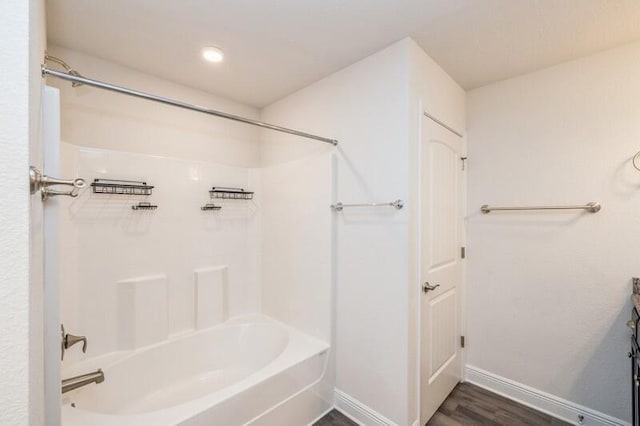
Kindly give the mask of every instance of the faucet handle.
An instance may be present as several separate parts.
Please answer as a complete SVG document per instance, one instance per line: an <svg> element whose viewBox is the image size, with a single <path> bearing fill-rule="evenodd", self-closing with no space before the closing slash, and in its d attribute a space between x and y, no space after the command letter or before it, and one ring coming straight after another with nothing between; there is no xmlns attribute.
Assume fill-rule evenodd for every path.
<svg viewBox="0 0 640 426"><path fill-rule="evenodd" d="M77 336L66 333L63 325L61 325L62 343L62 360L64 357L64 352L71 347L79 342L83 342L82 351L84 353L86 353L87 347L87 338L84 336Z"/></svg>
<svg viewBox="0 0 640 426"><path fill-rule="evenodd" d="M87 338L84 336L77 336L69 334L66 334L65 339L65 349L69 349L69 348L77 343L83 341L82 352L86 354L87 346Z"/></svg>

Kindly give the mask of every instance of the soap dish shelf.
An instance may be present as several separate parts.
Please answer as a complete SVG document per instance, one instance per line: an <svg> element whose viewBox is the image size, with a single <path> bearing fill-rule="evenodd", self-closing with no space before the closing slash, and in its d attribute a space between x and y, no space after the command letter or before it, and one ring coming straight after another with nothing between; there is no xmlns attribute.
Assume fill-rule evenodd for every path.
<svg viewBox="0 0 640 426"><path fill-rule="evenodd" d="M212 204L206 204L200 208L203 211L217 211L221 209L223 207Z"/></svg>
<svg viewBox="0 0 640 426"><path fill-rule="evenodd" d="M132 210L156 210L158 206L156 205L152 205L151 203L147 202L140 202L136 205L132 205Z"/></svg>
<svg viewBox="0 0 640 426"><path fill-rule="evenodd" d="M211 198L222 199L248 200L252 200L253 198L254 192L245 191L243 188L219 187L213 187L209 192Z"/></svg>

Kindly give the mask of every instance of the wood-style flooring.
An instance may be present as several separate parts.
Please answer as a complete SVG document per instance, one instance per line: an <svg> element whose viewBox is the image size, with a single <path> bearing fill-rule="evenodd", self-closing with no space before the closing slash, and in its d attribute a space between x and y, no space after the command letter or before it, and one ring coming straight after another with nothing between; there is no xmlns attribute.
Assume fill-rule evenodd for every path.
<svg viewBox="0 0 640 426"><path fill-rule="evenodd" d="M425 426L557 426L570 425L565 422L468 383L460 383L456 387ZM357 424L337 411L333 410L316 422L313 426L357 426Z"/></svg>
<svg viewBox="0 0 640 426"><path fill-rule="evenodd" d="M556 426L569 424L567 423L486 390L468 383L459 383L439 408L426 426L495 425L514 426L526 425L537 426L551 425Z"/></svg>
<svg viewBox="0 0 640 426"><path fill-rule="evenodd" d="M314 424L312 426L358 426L358 424L342 414L338 411L334 409L328 413Z"/></svg>

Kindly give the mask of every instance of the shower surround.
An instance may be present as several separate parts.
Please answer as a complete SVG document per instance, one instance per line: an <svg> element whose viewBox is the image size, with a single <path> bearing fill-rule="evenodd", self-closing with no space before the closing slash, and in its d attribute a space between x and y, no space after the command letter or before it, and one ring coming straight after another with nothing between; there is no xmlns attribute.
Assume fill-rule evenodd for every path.
<svg viewBox="0 0 640 426"><path fill-rule="evenodd" d="M61 424L187 424L203 422L274 424L285 415L307 424L332 406L333 373L330 362L332 285L331 272L331 241L325 237L332 234L331 196L333 161L329 149L313 157L260 168L238 167L216 163L84 147L62 143L62 170L86 178L140 180L154 187L151 196L94 194L89 187L74 200L61 200L61 319L69 333L86 335L89 343L86 355L75 348L67 351L62 366L63 379L102 367L106 382L65 393ZM214 186L237 187L256 192L253 200L210 200L208 191ZM247 405L256 390L272 397ZM159 206L154 210L132 210L140 201ZM209 202L222 206L222 210L201 210Z"/></svg>

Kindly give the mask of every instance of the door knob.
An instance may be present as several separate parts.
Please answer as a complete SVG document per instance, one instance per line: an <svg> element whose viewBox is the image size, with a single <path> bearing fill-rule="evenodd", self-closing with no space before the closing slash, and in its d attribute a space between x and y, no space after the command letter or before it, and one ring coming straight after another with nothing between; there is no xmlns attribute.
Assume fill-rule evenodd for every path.
<svg viewBox="0 0 640 426"><path fill-rule="evenodd" d="M434 290L441 285L438 284L434 285L430 285L429 282L425 282L422 287L423 292L426 293Z"/></svg>

